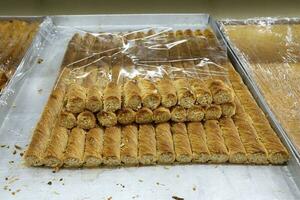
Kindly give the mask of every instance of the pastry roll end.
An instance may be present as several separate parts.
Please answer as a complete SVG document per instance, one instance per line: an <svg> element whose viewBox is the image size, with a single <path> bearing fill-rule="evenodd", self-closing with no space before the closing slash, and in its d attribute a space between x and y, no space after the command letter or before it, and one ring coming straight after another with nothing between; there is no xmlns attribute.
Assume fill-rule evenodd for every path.
<svg viewBox="0 0 300 200"><path fill-rule="evenodd" d="M79 113L84 111L86 98L86 93L85 88L77 84L73 84L69 86L69 87L67 95L67 100L66 109L71 112L74 113Z"/></svg>
<svg viewBox="0 0 300 200"><path fill-rule="evenodd" d="M229 117L233 116L234 115L235 115L236 110L236 106L234 102L226 102L228 103L224 103L220 105L222 110L222 116Z"/></svg>
<svg viewBox="0 0 300 200"><path fill-rule="evenodd" d="M60 120L59 118L60 124L60 126L70 129L71 129L76 126L76 118L73 113L66 111L62 111L60 115Z"/></svg>
<svg viewBox="0 0 300 200"><path fill-rule="evenodd" d="M200 121L204 118L204 111L202 107L197 105L196 105L188 109L187 110L187 121L189 121L193 122Z"/></svg>
<svg viewBox="0 0 300 200"><path fill-rule="evenodd" d="M220 118L222 114L222 110L220 105L216 105L212 104L211 106L206 109L205 114L205 120L216 120Z"/></svg>
<svg viewBox="0 0 300 200"><path fill-rule="evenodd" d="M119 123L124 125L133 123L134 122L135 122L136 117L136 113L133 109L129 108L125 108L120 110L119 110L117 115L118 121Z"/></svg>
<svg viewBox="0 0 300 200"><path fill-rule="evenodd" d="M101 110L102 110L103 105L102 98L102 94L98 86L93 86L87 90L87 95L86 108L92 112L97 112Z"/></svg>
<svg viewBox="0 0 300 200"><path fill-rule="evenodd" d="M153 114L152 110L151 110L148 108L145 107L141 108L141 109L137 111L136 116L136 123L140 124L151 123L153 119Z"/></svg>
<svg viewBox="0 0 300 200"><path fill-rule="evenodd" d="M230 102L232 102L234 99L233 91L226 85L225 84L223 81L219 80L214 80L210 83L210 87L209 87L212 93L214 103L219 104Z"/></svg>
<svg viewBox="0 0 300 200"><path fill-rule="evenodd" d="M110 112L102 111L97 114L97 118L99 122L102 126L108 127L113 126L117 124L117 117L115 113L114 112Z"/></svg>
<svg viewBox="0 0 300 200"><path fill-rule="evenodd" d="M95 127L96 125L96 119L93 113L89 111L85 111L81 113L77 116L77 124L79 128L86 129L91 129Z"/></svg>
<svg viewBox="0 0 300 200"><path fill-rule="evenodd" d="M164 107L160 107L156 109L153 112L153 121L156 123L160 123L169 121L171 118L171 114L169 109Z"/></svg>
<svg viewBox="0 0 300 200"><path fill-rule="evenodd" d="M186 108L184 108L181 106L176 106L172 108L171 113L171 117L172 121L177 122L185 122L187 117L187 113L185 109Z"/></svg>

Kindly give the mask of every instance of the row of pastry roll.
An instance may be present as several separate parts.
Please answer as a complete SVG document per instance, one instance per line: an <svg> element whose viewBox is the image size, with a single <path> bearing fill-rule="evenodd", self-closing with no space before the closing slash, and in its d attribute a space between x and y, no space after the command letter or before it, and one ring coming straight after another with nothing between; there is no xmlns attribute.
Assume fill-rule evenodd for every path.
<svg viewBox="0 0 300 200"><path fill-rule="evenodd" d="M135 123L139 124L156 123L161 123L170 121L177 122L193 122L205 120L211 120L213 119L218 120L221 116L230 117L235 114L236 107L234 102L224 103L225 104L217 105L213 104L207 107L203 107L196 105L192 107L187 109L180 106L177 106L170 108L163 107L161 106L154 110L144 107L136 111L130 108L125 108L121 109L116 112L101 111L97 113L94 113L88 110L84 110L84 111L78 114L71 113L64 109L61 113L59 119L60 126L70 129L76 126L85 129L92 129L98 125L106 127L114 126L118 124L125 125Z"/></svg>
<svg viewBox="0 0 300 200"><path fill-rule="evenodd" d="M50 167L97 167L101 165L109 166L126 165L146 165L157 164L188 163L192 162L199 163L233 163L244 164L248 163L257 164L267 164L268 160L262 163L260 159L252 159L258 157L257 152L251 152L247 151L247 147L252 141L251 137L246 141L240 129L240 122L236 122L230 118L222 117L220 121L214 120L208 120L203 123L199 122L179 123L163 123L155 125L150 124L138 125L134 124L123 126L116 126L104 128L100 127L94 128L87 131L83 129L76 127L71 130L65 128L58 125L54 127L49 140L45 148L40 151L40 164ZM29 165L35 165L26 156L26 160ZM277 161L270 160L270 164L279 164ZM265 145L261 144L263 149Z"/></svg>
<svg viewBox="0 0 300 200"><path fill-rule="evenodd" d="M229 71L229 78L237 98L235 98L236 106L236 113L233 118L237 126L240 131L241 139L248 140L249 142L247 148L245 147L249 152L253 152L253 159L262 163L282 163L289 159L289 154L287 150L280 140L279 138L270 125L268 120L264 113L259 107L249 91L247 87L243 82L239 74L238 74L230 63L228 63L227 67Z"/></svg>
<svg viewBox="0 0 300 200"><path fill-rule="evenodd" d="M122 37L116 34L108 33L99 34L85 33L83 36L76 32L70 40L62 63L63 68L64 66L72 67L79 67L96 62L103 56L110 56L119 51L123 46L123 42Z"/></svg>
<svg viewBox="0 0 300 200"><path fill-rule="evenodd" d="M139 78L136 80L128 80L123 84L119 84L113 81L107 83L103 90L96 83L88 85L92 87L84 87L79 84L71 84L68 89L66 97L66 110L73 113L79 113L87 109L93 112L105 111L108 112L114 112L122 108L129 108L134 110L138 110L142 107L148 108L154 110L161 106L168 108L176 106L180 106L187 109L191 108L196 105L204 106L208 106L212 104L220 105L233 102L234 96L231 88L222 81L220 80L213 80L206 84L199 79L187 80L189 79L181 78L175 80L171 80L167 78L163 78L153 82L147 79Z"/></svg>

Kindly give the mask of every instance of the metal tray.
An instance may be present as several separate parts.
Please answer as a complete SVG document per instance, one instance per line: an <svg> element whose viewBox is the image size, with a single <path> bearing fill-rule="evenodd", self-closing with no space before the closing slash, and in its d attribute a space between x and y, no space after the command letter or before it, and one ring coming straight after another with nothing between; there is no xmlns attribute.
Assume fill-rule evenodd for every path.
<svg viewBox="0 0 300 200"><path fill-rule="evenodd" d="M289 145L296 156L296 157L300 162L300 152L296 148L285 129L283 128L270 107L264 99L264 95L259 88L256 82L253 78L249 70L251 68L246 60L240 53L233 43L230 42L225 33L222 29L222 24L225 23L229 25L237 25L252 24L256 24L260 21L266 21L263 23L274 24L300 24L300 18L252 18L254 19L242 20L227 20L216 22L216 28L218 31L220 36L224 40L226 44L230 54L229 56L236 62L238 62L242 72L239 73L242 74L246 77L248 81L251 86L251 90L255 91L255 96L257 101L263 110L269 118L271 124L273 123L276 128L273 127L285 141Z"/></svg>
<svg viewBox="0 0 300 200"><path fill-rule="evenodd" d="M34 45L40 45L45 48L40 48L35 52L30 52L28 56L24 61L25 66L32 65L32 69L18 82L20 89L15 95L13 102L7 113L0 113L6 116L0 130L0 144L10 145L9 149L0 147L0 182L1 188L8 187L0 192L0 199L106 199L170 199L175 196L187 199L291 199L300 199L300 191L295 180L299 177L295 172L300 171L293 154L290 162L285 166L213 165L187 165L138 167L111 169L63 169L53 174L50 169L42 168L28 168L22 164L22 159L19 155L20 150L14 155L15 143L24 149L30 139L32 131L46 102L55 81L68 41L72 34L72 30L65 33L60 34L60 28L67 26L77 27L73 31L83 30L104 31L139 29L152 26L164 26L176 29L185 28L200 28L206 25L215 25L209 15L201 14L179 15L171 14L169 15L110 15L76 16L56 16L46 19L43 29L37 37L42 39ZM43 58L43 64L35 63L38 58ZM13 196L11 192L22 189ZM238 64L236 69L241 69Z"/></svg>

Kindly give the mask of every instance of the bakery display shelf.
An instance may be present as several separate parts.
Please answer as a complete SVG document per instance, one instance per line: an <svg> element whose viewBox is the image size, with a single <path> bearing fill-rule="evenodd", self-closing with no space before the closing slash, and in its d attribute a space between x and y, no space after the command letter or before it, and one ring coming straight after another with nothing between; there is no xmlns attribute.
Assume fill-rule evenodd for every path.
<svg viewBox="0 0 300 200"><path fill-rule="evenodd" d="M297 174L300 168L294 154L289 145L285 144L290 152L291 157L287 165L282 166L232 165L190 165L135 167L88 169L63 169L56 171L40 168L31 168L24 165L22 156L28 142L50 94L59 72L62 60L69 41L74 33L81 30L88 31L125 31L141 29L156 26L171 27L175 29L194 28L202 28L209 24L215 30L217 35L220 36L212 19L207 14L183 14L161 15L103 15L81 16L54 16L45 20L34 44L44 48L35 48L23 61L24 67L32 66L31 70L21 79L17 81L19 87L13 88L16 92L12 95L11 106L7 106L7 111L1 113L3 121L0 131L1 146L0 151L0 167L1 175L0 184L5 188L1 194L6 199L27 199L31 198L54 199L68 198L73 199L168 199L176 198L193 199L277 199L300 199L300 192L296 180L300 178ZM256 97L256 91L251 89L251 84L237 61L232 56L232 61L237 70L252 93ZM59 29L66 26L70 26L74 28L60 35ZM281 138L280 133L270 120L274 129ZM285 138L281 141L285 143Z"/></svg>

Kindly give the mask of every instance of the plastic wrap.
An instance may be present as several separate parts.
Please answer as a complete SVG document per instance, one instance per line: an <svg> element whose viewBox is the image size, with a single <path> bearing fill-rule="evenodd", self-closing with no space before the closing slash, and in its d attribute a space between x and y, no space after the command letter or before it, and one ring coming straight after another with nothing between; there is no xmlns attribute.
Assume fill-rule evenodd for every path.
<svg viewBox="0 0 300 200"><path fill-rule="evenodd" d="M27 164L34 166L46 165L48 167L78 167L87 165L97 167L102 163L107 166L128 165L137 164L146 165L159 163L185 163L196 162L229 163L282 164L288 160L288 153L266 120L261 127L253 127L250 123L244 110L236 98L234 84L238 86L242 84L240 80L231 77L235 71L228 62L226 49L208 26L201 29L175 29L167 27L153 27L136 30L117 32L95 32L80 30L68 27L62 27L61 31L68 33L74 32L68 44L60 70L60 75L37 124L25 157ZM169 155L156 155L156 144L155 127L161 123L168 123L164 131L172 132L174 149ZM92 129L104 128L103 138L95 138L103 143L102 157L86 157L85 137ZM189 129L189 124L194 122L205 130L207 137L207 147L210 152L209 158L195 149L192 151L190 144L194 134L193 128ZM136 125L138 129L138 138L131 134L132 143L122 144L121 131L131 125ZM66 132L66 128L71 132L68 143L62 141L58 144L54 138ZM248 97L237 97L244 99L242 103L248 108L247 102L252 102L250 93ZM124 148L136 150L132 155L123 155ZM218 122L227 117L233 120L222 123ZM249 138L246 129L250 129L253 138ZM255 111L260 109L253 103L257 107L250 107ZM247 147L249 140L253 140L251 145ZM53 151L53 149L60 149L59 153ZM243 94L249 90L238 91ZM246 159L246 152L251 153ZM259 118L265 119L263 113ZM240 132L241 138L237 132L237 128ZM225 135L227 129L230 134ZM253 146L258 149L253 151ZM233 146L239 146L238 150ZM270 140L273 144L269 145ZM258 137L262 138L260 142Z"/></svg>
<svg viewBox="0 0 300 200"><path fill-rule="evenodd" d="M9 19L5 18L0 21L0 42L1 40L0 49L1 47L0 54L0 90L1 92L14 74L20 62L28 48L31 44L38 30L40 22L38 19L32 19L28 18L26 21L26 18L22 19L22 18L18 19L14 18Z"/></svg>
<svg viewBox="0 0 300 200"><path fill-rule="evenodd" d="M241 20L225 20L221 22L221 27L231 45L244 64L246 71L253 79L278 120L285 130L288 136L299 152L300 148L300 139L299 135L300 131L300 107L299 103L300 91L299 81L300 77L300 19L294 18L256 18L243 21Z"/></svg>

